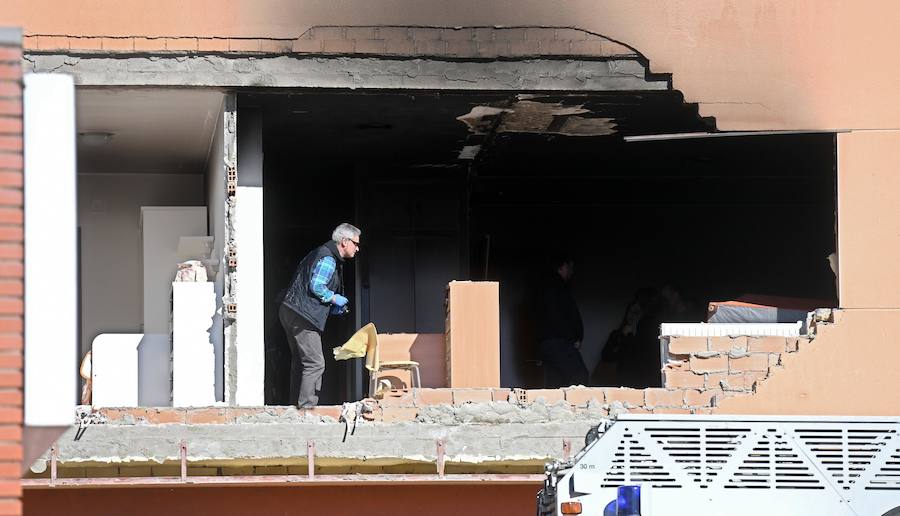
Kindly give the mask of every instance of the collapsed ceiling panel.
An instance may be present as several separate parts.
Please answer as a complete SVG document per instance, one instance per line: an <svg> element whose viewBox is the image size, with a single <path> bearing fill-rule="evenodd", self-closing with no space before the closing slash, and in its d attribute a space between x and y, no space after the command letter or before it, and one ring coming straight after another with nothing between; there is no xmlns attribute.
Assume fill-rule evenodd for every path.
<svg viewBox="0 0 900 516"><path fill-rule="evenodd" d="M517 100L507 107L476 106L468 113L456 119L465 123L474 134L483 135L493 132L502 133L518 133L551 134L570 136L602 136L615 134L617 125L614 119L607 117L590 116L594 114L582 105L564 105L560 102L545 102L530 100Z"/></svg>

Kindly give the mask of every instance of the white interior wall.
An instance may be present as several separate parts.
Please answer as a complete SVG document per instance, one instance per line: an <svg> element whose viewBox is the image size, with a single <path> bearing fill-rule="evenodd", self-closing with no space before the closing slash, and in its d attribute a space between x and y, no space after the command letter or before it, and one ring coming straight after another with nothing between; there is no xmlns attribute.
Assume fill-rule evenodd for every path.
<svg viewBox="0 0 900 516"><path fill-rule="evenodd" d="M81 348L82 354L88 350L94 337L101 333L142 333L142 285L140 211L141 206L203 206L203 176L198 174L99 174L83 173L78 175L78 198L79 224L81 231L81 303L82 309Z"/></svg>

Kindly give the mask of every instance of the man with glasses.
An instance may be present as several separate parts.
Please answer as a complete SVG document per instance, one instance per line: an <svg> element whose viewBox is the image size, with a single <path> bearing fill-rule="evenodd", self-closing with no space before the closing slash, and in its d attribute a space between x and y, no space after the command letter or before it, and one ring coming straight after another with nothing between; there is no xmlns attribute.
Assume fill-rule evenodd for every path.
<svg viewBox="0 0 900 516"><path fill-rule="evenodd" d="M348 223L342 223L332 232L332 240L313 250L299 263L279 309L279 318L287 335L292 355L290 387L290 399L300 408L313 407L317 405L321 382L325 367L321 338L329 315L343 315L349 311L348 300L344 294L342 267L345 259L353 258L360 249L360 229Z"/></svg>

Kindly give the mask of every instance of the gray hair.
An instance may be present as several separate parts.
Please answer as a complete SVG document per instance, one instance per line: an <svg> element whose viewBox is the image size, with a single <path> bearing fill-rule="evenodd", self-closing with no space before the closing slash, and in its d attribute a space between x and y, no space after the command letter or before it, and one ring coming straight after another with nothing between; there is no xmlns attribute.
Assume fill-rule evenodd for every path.
<svg viewBox="0 0 900 516"><path fill-rule="evenodd" d="M336 227L332 234L332 239L335 243L339 243L345 239L357 239L361 233L361 230L354 226L348 223L342 223Z"/></svg>

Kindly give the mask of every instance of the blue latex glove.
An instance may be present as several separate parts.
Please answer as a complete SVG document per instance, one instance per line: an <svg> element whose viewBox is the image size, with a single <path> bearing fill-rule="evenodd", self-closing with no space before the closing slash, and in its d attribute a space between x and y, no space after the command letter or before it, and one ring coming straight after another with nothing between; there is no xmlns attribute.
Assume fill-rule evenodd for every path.
<svg viewBox="0 0 900 516"><path fill-rule="evenodd" d="M344 307L349 302L348 298L345 297L339 294L335 294L332 302L335 306L340 307Z"/></svg>

